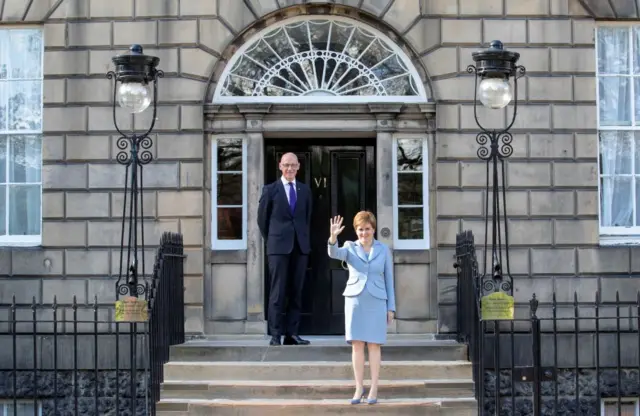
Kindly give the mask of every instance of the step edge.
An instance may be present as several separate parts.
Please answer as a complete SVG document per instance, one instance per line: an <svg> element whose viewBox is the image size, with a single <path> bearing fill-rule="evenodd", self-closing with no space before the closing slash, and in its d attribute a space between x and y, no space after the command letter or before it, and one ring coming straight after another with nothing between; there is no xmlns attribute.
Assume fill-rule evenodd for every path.
<svg viewBox="0 0 640 416"><path fill-rule="evenodd" d="M312 366L336 367L353 366L350 361L339 362L333 361L238 361L179 361L170 361L164 364L166 366L209 366L230 367L234 366L245 367L282 367L293 366L298 367L303 365ZM471 366L471 362L464 360L443 361L431 360L422 360L418 361L382 361L381 366L409 366L414 367L419 366L424 367L461 366L459 367Z"/></svg>

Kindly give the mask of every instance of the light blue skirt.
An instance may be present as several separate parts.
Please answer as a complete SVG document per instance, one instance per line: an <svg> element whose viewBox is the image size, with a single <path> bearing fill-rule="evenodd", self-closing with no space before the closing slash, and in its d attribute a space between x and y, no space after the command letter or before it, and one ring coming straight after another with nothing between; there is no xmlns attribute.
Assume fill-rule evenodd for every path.
<svg viewBox="0 0 640 416"><path fill-rule="evenodd" d="M369 343L382 344L386 343L387 333L387 301L372 296L366 288L358 296L352 297L345 297L345 338L348 343L352 341L361 341Z"/></svg>

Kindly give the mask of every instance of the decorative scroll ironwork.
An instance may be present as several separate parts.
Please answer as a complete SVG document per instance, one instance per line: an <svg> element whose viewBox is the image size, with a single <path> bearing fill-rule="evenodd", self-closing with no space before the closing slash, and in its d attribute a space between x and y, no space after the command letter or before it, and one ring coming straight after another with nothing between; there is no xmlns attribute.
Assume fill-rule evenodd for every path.
<svg viewBox="0 0 640 416"><path fill-rule="evenodd" d="M482 296L499 291L512 294L513 282L510 269L507 210L506 199L506 186L505 181L506 175L505 160L515 153L512 145L513 137L509 131L514 124L517 115L518 99L518 79L526 74L525 66L516 66L513 81L514 88L513 113L509 123L504 129L487 129L479 120L477 110L478 71L475 65L468 65L467 72L475 75L474 96L474 119L481 130L476 137L476 142L480 146L477 151L478 158L486 162L485 238L484 245L484 260L483 271L479 278L478 295Z"/></svg>
<svg viewBox="0 0 640 416"><path fill-rule="evenodd" d="M149 135L154 128L157 114L158 79L164 76L163 71L154 69L150 76L153 84L153 113L149 127L143 134L125 134L118 125L116 116L118 80L116 73L110 70L106 75L108 79L114 79L113 100L113 120L115 128L121 135L116 141L116 145L119 151L116 156L116 161L120 164L125 166L125 184L122 217L119 276L116 285L116 296L148 297L149 286L146 280L144 251L145 247L143 219L144 207L142 191L144 187L143 176L143 166L153 161L153 141ZM139 283L139 278L143 279L145 283Z"/></svg>

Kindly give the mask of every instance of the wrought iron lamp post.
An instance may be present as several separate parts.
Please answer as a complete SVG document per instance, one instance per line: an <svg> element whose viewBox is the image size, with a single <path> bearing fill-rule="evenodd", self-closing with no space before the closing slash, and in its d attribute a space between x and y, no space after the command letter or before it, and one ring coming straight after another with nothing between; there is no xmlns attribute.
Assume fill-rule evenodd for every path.
<svg viewBox="0 0 640 416"><path fill-rule="evenodd" d="M154 56L144 55L141 45L132 45L128 53L111 58L115 66L115 71L110 71L105 75L110 79L114 79L113 104L113 121L116 129L120 135L116 142L119 151L116 157L117 162L125 166L125 184L123 205L119 276L116 285L116 294L136 297L148 294L147 285L139 282L139 276L145 277L143 211L143 166L154 160L150 149L153 143L149 136L155 124L157 109L157 80L163 76L163 72L157 69L160 59ZM137 133L133 130L128 134L123 133L117 122L116 111L118 105L131 114L139 114L146 110L149 106L153 104L153 114L149 128L143 133ZM125 229L128 222L128 231Z"/></svg>
<svg viewBox="0 0 640 416"><path fill-rule="evenodd" d="M484 268L480 289L481 295L499 291L512 293L512 280L509 264L509 251L505 180L505 160L513 154L513 137L509 131L515 122L517 110L518 79L526 74L525 67L517 65L520 53L505 50L501 41L493 40L488 49L471 53L476 65L468 65L467 72L475 74L474 118L481 131L475 138L480 147L477 152L478 157L486 162L487 175L486 190L485 215ZM477 100L490 109L504 109L513 99L513 115L507 126L502 129L488 129L483 126L477 115ZM489 222L491 222L491 252L492 273L487 275L487 259L489 252ZM502 233L501 221L504 221L504 245L502 239ZM491 194L491 219L489 204ZM506 275L502 268L506 265ZM513 88L509 80L513 79ZM504 246L504 258L502 250Z"/></svg>

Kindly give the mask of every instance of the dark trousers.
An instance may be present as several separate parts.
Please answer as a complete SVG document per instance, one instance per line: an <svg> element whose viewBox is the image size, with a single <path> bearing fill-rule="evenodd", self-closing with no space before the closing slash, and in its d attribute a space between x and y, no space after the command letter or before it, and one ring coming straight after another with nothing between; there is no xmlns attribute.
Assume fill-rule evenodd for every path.
<svg viewBox="0 0 640 416"><path fill-rule="evenodd" d="M268 318L269 332L271 336L290 336L297 335L301 317L302 307L302 295L308 260L308 255L302 254L296 240L293 250L290 254L282 255L268 255L268 264L270 275L270 288Z"/></svg>

